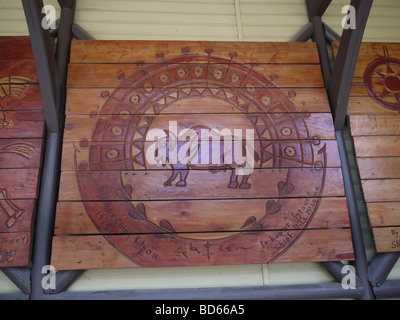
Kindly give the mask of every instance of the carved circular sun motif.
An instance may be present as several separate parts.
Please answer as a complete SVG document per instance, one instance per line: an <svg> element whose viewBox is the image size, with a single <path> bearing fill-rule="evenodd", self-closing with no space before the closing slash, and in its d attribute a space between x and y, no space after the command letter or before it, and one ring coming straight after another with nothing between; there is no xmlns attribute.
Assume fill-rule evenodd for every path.
<svg viewBox="0 0 400 320"><path fill-rule="evenodd" d="M190 258L192 265L220 264L229 259L254 256L254 263L270 262L288 250L302 234L297 221L291 213L306 206L308 214L301 219L303 228L310 222L318 208L325 177L326 158L324 146L315 145L315 137L310 137L306 123L307 113L299 113L291 100L296 94L292 90L287 96L275 83L277 75L268 77L255 70L254 66L231 61L239 55L232 53L229 58L212 56L213 49L206 49L205 54L191 54L189 48L183 48L182 55L168 58L159 55L160 62L153 64L138 63L136 72L127 77L120 75L121 83L110 95L104 95L104 104L98 115L88 145L88 157L82 152L75 152L78 184L83 199L99 199L86 204L86 209L94 224L109 242L124 255L140 266L159 266L182 265ZM247 143L246 132L252 132L253 149L241 149L241 153L252 150L254 158L252 170L242 172L243 164L235 159L228 165L224 163L186 164L169 162L163 165L151 162L147 156L155 140L148 135L155 128L167 133L166 148L172 148L168 139L188 129L200 136L202 130L242 133L241 139ZM316 199L312 201L302 199L286 203L286 197L298 197L296 182L303 173L302 168L312 168L311 184L301 189ZM107 224L99 217L98 212L108 212ZM123 241L117 240L111 234L127 234ZM276 226L266 233L271 218ZM232 212L229 219L223 218L225 212ZM253 199L251 209L245 199ZM220 153L220 160L227 155Z"/></svg>
<svg viewBox="0 0 400 320"><path fill-rule="evenodd" d="M366 69L364 75L364 82L367 90L371 98L384 107L391 110L400 110L400 60L390 57L386 46L384 46L384 57L379 58L372 62Z"/></svg>

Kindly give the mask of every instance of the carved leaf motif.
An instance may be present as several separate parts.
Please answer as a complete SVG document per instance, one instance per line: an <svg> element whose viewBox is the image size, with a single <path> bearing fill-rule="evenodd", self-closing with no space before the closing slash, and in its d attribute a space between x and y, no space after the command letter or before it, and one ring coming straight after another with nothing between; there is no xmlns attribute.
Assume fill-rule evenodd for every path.
<svg viewBox="0 0 400 320"><path fill-rule="evenodd" d="M279 202L276 203L274 200L269 200L266 205L266 216L270 217L273 216L277 215L281 210L282 208L282 204Z"/></svg>
<svg viewBox="0 0 400 320"><path fill-rule="evenodd" d="M137 220L143 220L147 219L146 213L145 211L145 207L143 203L141 203L137 205L136 208L134 206L132 209L129 213L129 216L134 219Z"/></svg>
<svg viewBox="0 0 400 320"><path fill-rule="evenodd" d="M176 232L169 221L164 219L160 221L160 226L165 229L171 232L176 233Z"/></svg>
<svg viewBox="0 0 400 320"><path fill-rule="evenodd" d="M294 186L291 184L290 183L288 184L283 181L281 181L278 183L279 195L281 196L285 196L293 192L294 190Z"/></svg>
<svg viewBox="0 0 400 320"><path fill-rule="evenodd" d="M248 227L256 222L256 218L254 216L250 216L252 217L247 218L246 222L242 225L240 229L244 229Z"/></svg>

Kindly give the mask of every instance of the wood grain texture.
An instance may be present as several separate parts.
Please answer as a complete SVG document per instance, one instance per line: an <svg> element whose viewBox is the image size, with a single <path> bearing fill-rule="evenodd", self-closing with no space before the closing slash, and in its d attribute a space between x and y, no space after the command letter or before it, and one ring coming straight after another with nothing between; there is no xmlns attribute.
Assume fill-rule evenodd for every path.
<svg viewBox="0 0 400 320"><path fill-rule="evenodd" d="M234 52L238 55L237 59L244 63L259 63L276 64L278 63L315 64L319 63L318 53L315 44L284 43L280 42L274 43L246 42L246 43L229 42L219 41L221 42L198 41L194 42L188 41L101 41L81 41L73 40L71 47L71 63L135 63L140 60L149 63L157 62L157 55L163 54L165 58L181 55L183 48L190 48L190 54L205 54L206 48L213 48L213 55L227 57Z"/></svg>
<svg viewBox="0 0 400 320"><path fill-rule="evenodd" d="M67 91L66 115L86 115L98 113L106 98L101 96L104 92L112 93L115 88L69 88ZM325 89L315 88L316 89L302 88L288 88L283 92L288 96L290 92L295 92L295 96L290 98L293 102L299 112L312 113L330 113L330 108ZM222 112L219 109L211 108L205 112L212 113ZM236 108L232 108L229 112L225 110L225 113L239 112ZM278 89L268 89L272 92L278 91ZM173 113L167 109L163 113ZM277 111L271 110L270 113L273 113ZM179 111L177 108L174 112Z"/></svg>
<svg viewBox="0 0 400 320"><path fill-rule="evenodd" d="M70 64L68 71L68 79L67 88L90 88L117 87L121 85L121 74L130 75L141 71L141 69L152 65L138 66L134 64ZM306 87L320 88L324 87L321 71L319 65L298 65L258 65L255 70L261 73L269 76L279 74L279 79L274 80L275 84L282 88L308 88ZM143 85L137 83L136 88L143 88ZM197 86L200 88L205 87L200 84ZM126 86L131 86L131 84L126 84ZM154 88L160 88L155 85ZM223 88L223 85L218 86ZM185 67L187 65L181 65ZM258 88L262 88L260 85Z"/></svg>
<svg viewBox="0 0 400 320"><path fill-rule="evenodd" d="M249 217L254 217L259 221L265 213L265 201L253 199L245 200L239 199L237 200L220 200L216 201L200 200L186 200L176 201L172 200L167 203L163 201L144 201L143 204L146 209L146 214L150 220L158 223L163 220L169 220L174 221L175 232L188 232L207 233L211 231L238 232L244 226L243 211ZM323 198L317 212L309 225L304 225L302 217L302 207L305 214L315 199L311 198L290 198L282 201L281 212L288 213L298 229L317 229L350 228L346 198ZM55 234L60 235L98 234L99 230L94 225L86 212L86 208L90 208L91 203L75 202L58 202L55 229ZM96 214L96 218L111 223L119 224L121 233L126 227L121 221L116 220L104 207L104 210ZM280 227L281 219L279 215L269 216L264 225L266 230L275 230ZM122 207L122 203L112 202L107 205L108 210L117 210ZM203 220L194 219L201 214ZM162 209L169 206L169 213ZM230 219L226 219L226 212L229 212ZM272 199L275 203L279 199Z"/></svg>
<svg viewBox="0 0 400 320"><path fill-rule="evenodd" d="M28 266L30 262L31 235L38 194L40 168L42 167L43 138L45 129L42 98L32 49L29 37L0 37L0 267L11 267Z"/></svg>
<svg viewBox="0 0 400 320"><path fill-rule="evenodd" d="M80 141L65 141L63 144L63 153L69 156L64 156L62 159L61 171L69 171L80 170L81 163L87 163L85 159L88 159L91 148L106 147L103 143L90 142L90 146L86 145L82 146L82 140ZM305 167L312 167L317 161L321 161L323 157L317 152L321 149L315 148L310 148L310 140L291 140L290 143L295 146L303 148L304 159L310 159L310 162L282 161L282 167L286 168ZM326 162L321 165L324 167L341 167L340 157L336 140L320 140L320 146L326 146L326 151L327 157ZM278 140L270 145L277 148L281 145L283 145L288 141ZM106 171L116 169L105 166L102 168ZM101 169L97 166L93 166L94 172ZM163 167L154 167L153 170L164 169ZM255 145L261 142L258 140L254 140ZM122 165L121 168L125 168Z"/></svg>
<svg viewBox="0 0 400 320"><path fill-rule="evenodd" d="M38 181L39 169L0 169L0 189L7 191L8 199L12 200L15 199L36 199L38 190L37 191Z"/></svg>
<svg viewBox="0 0 400 320"><path fill-rule="evenodd" d="M357 116L350 116L350 124L351 132L352 136L396 136L400 135L400 115L359 115Z"/></svg>
<svg viewBox="0 0 400 320"><path fill-rule="evenodd" d="M2 36L0 39L0 59L34 59L33 51L31 45L30 37L26 36Z"/></svg>
<svg viewBox="0 0 400 320"><path fill-rule="evenodd" d="M400 119L399 115L400 89L400 80L399 76L400 64L400 43L362 43L360 50L350 93L348 114L350 115L350 124L361 182L365 200L367 204L370 223L372 227L377 252L386 252L399 251L400 243L398 237L398 209L400 198L400 190L398 186L400 175L400 153L398 152L400 144ZM334 43L334 54L336 55L338 48L338 43Z"/></svg>
<svg viewBox="0 0 400 320"><path fill-rule="evenodd" d="M5 120L2 121L3 127L1 130L1 138L5 139L14 138L18 139L23 138L43 138L44 132L44 116L43 111L5 111L2 115L4 116Z"/></svg>
<svg viewBox="0 0 400 320"><path fill-rule="evenodd" d="M57 236L53 238L53 253L51 262L57 270L72 269L115 268L122 268L143 267L152 260L156 261L155 266L162 267L185 266L192 265L194 259L196 265L236 265L246 263L255 264L268 263L268 252L265 245L275 234L265 231L252 236L257 247L246 249L249 251L241 261L237 259L236 252L246 250L238 243L232 243L230 247L223 246L224 244L201 241L192 243L192 247L176 249L173 240L163 239L164 243L168 242L169 251L148 245L154 236L150 235L131 236L127 235L95 236L77 236L63 237ZM351 244L351 231L344 229L329 230L306 230L299 239L284 256L278 258L273 262L282 263L301 261L323 261L350 260L354 258ZM118 243L118 241L131 242L132 251L134 251L139 262L134 263L116 250L110 243ZM277 246L290 246L291 238L298 235L299 231L289 231L273 239ZM222 260L220 252L225 252ZM209 256L209 259L204 259L204 255Z"/></svg>
<svg viewBox="0 0 400 320"><path fill-rule="evenodd" d="M400 136L375 136L369 137L362 136L364 137L354 137L354 141L356 154L357 157L396 157L400 156Z"/></svg>
<svg viewBox="0 0 400 320"><path fill-rule="evenodd" d="M14 267L25 266L29 265L29 261L31 241L31 234L26 232L19 232L17 233L0 233L0 242L2 245L0 248L0 267Z"/></svg>
<svg viewBox="0 0 400 320"><path fill-rule="evenodd" d="M383 203L382 202L378 203L368 203L367 205L370 222L373 227L392 226L400 226L400 215L398 214L400 209L400 202L387 202Z"/></svg>
<svg viewBox="0 0 400 320"><path fill-rule="evenodd" d="M362 180L362 187L364 194L366 202L391 202L400 201L400 188L399 179L388 179L384 180Z"/></svg>
<svg viewBox="0 0 400 320"><path fill-rule="evenodd" d="M82 178L88 178L95 186L107 185L107 181L112 181L121 175L126 179L126 185L130 184L132 188L131 196L136 200L208 199L241 198L274 198L278 193L278 184L287 174L290 170L291 178L297 181L302 181L301 186L291 192L289 197L303 197L313 192L315 185L321 177L321 172L313 169L308 169L292 168L294 169L256 169L254 174L249 181L254 187L245 191L227 188L231 172L219 172L214 174L219 176L212 179L212 173L202 170L192 170L188 178L192 186L189 185L185 188L173 187L169 189L164 188L163 184L171 174L171 170L138 171L135 176L132 172L98 171L89 171L81 173ZM59 196L59 201L72 201L81 200L81 196L75 182L76 172L64 171L61 175L61 184ZM340 168L327 168L324 190L324 196L330 197L339 196L344 196L342 173ZM102 201L99 195L94 194L83 200ZM125 200L123 193L113 195L113 200ZM160 188L153 188L159 184ZM224 185L225 189L219 189ZM218 194L213 190L219 190Z"/></svg>
<svg viewBox="0 0 400 320"><path fill-rule="evenodd" d="M400 157L377 157L375 158L358 158L357 163L361 179L385 179L400 178Z"/></svg>
<svg viewBox="0 0 400 320"><path fill-rule="evenodd" d="M64 137L64 141L80 141L84 138L89 139L94 142L102 140L104 142L114 142L121 136L124 137L128 130L140 121L140 117L133 118L131 117L124 122L120 121L119 115L98 117L94 116L70 115L66 117ZM176 114L166 115L162 114L157 117L157 124L152 124L150 128L165 129L169 129L169 121L177 121L178 132L182 130L189 121L198 125L202 125L220 130L224 128L243 129L253 129L251 120L239 114L224 115L204 114ZM283 119L278 121L277 130L290 125L297 120L298 128L297 132L294 131L287 139L298 139L303 140L317 137L322 140L335 139L335 135L332 120L331 114L325 113L316 113L310 114L304 117L301 114L291 113L286 116L280 117ZM121 135L117 137L112 133L112 128L118 124L124 130ZM96 131L92 131L95 125L97 126ZM275 139L271 135L269 139ZM253 114L256 117L260 114ZM271 116L274 120L276 116Z"/></svg>
<svg viewBox="0 0 400 320"><path fill-rule="evenodd" d="M354 258L340 162L328 100L325 92L315 44L260 43L135 41L73 41L69 71L61 179L51 262L58 269L154 267L340 260ZM237 163L187 164L169 162L162 167L152 163L147 152L154 141L149 133L152 128L169 133L165 144L171 147L174 131L170 123L176 123L176 135L185 129L214 128L218 130L253 131L255 169L245 175L236 175Z"/></svg>
<svg viewBox="0 0 400 320"><path fill-rule="evenodd" d="M6 169L29 168L41 168L41 163L43 140L41 139L0 139L0 169Z"/></svg>

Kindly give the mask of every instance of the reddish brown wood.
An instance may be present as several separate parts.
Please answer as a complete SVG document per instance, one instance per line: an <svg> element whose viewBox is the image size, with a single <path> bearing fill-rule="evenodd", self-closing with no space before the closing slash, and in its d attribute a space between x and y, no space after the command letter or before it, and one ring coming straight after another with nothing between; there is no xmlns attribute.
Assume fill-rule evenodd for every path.
<svg viewBox="0 0 400 320"><path fill-rule="evenodd" d="M52 263L58 269L144 267L342 260L353 258L347 207L335 135L323 83L315 44L277 44L243 43L116 41L74 42L71 51L61 181L53 246ZM236 159L226 164L227 153L219 150L213 163L174 163L169 150L182 151L185 146L183 129L191 129L194 139L210 128L232 133L249 131L254 134L245 140L242 136L232 150L241 149L243 155L254 155L254 169L239 176L242 164ZM165 144L169 161L162 164L152 163L150 150L155 143ZM195 144L197 158L210 150L210 146ZM149 139L153 128L165 134L169 139ZM252 149L244 149L248 142L252 142ZM174 147L174 137L181 140Z"/></svg>

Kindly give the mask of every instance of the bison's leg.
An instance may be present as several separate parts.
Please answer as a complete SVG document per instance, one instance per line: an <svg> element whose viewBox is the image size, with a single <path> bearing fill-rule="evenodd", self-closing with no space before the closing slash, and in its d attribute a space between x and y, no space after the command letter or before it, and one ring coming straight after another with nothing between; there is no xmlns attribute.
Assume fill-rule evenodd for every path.
<svg viewBox="0 0 400 320"><path fill-rule="evenodd" d="M241 189L249 189L251 188L251 184L248 183L248 178L249 180L250 175L244 175L242 179L242 181L239 187Z"/></svg>
<svg viewBox="0 0 400 320"><path fill-rule="evenodd" d="M232 171L230 182L228 186L228 188L230 188L234 189L238 187L238 183L237 180L238 178L236 174L236 170L234 168Z"/></svg>
<svg viewBox="0 0 400 320"><path fill-rule="evenodd" d="M175 169L173 165L171 165L172 171L171 175L168 180L164 183L164 186L170 186L172 185L172 181L176 179L177 176L179 171Z"/></svg>
<svg viewBox="0 0 400 320"><path fill-rule="evenodd" d="M178 171L180 174L180 182L179 180L176 184L176 186L181 187L185 187L187 185L186 182L187 177L189 172L188 168L184 169L182 169Z"/></svg>

